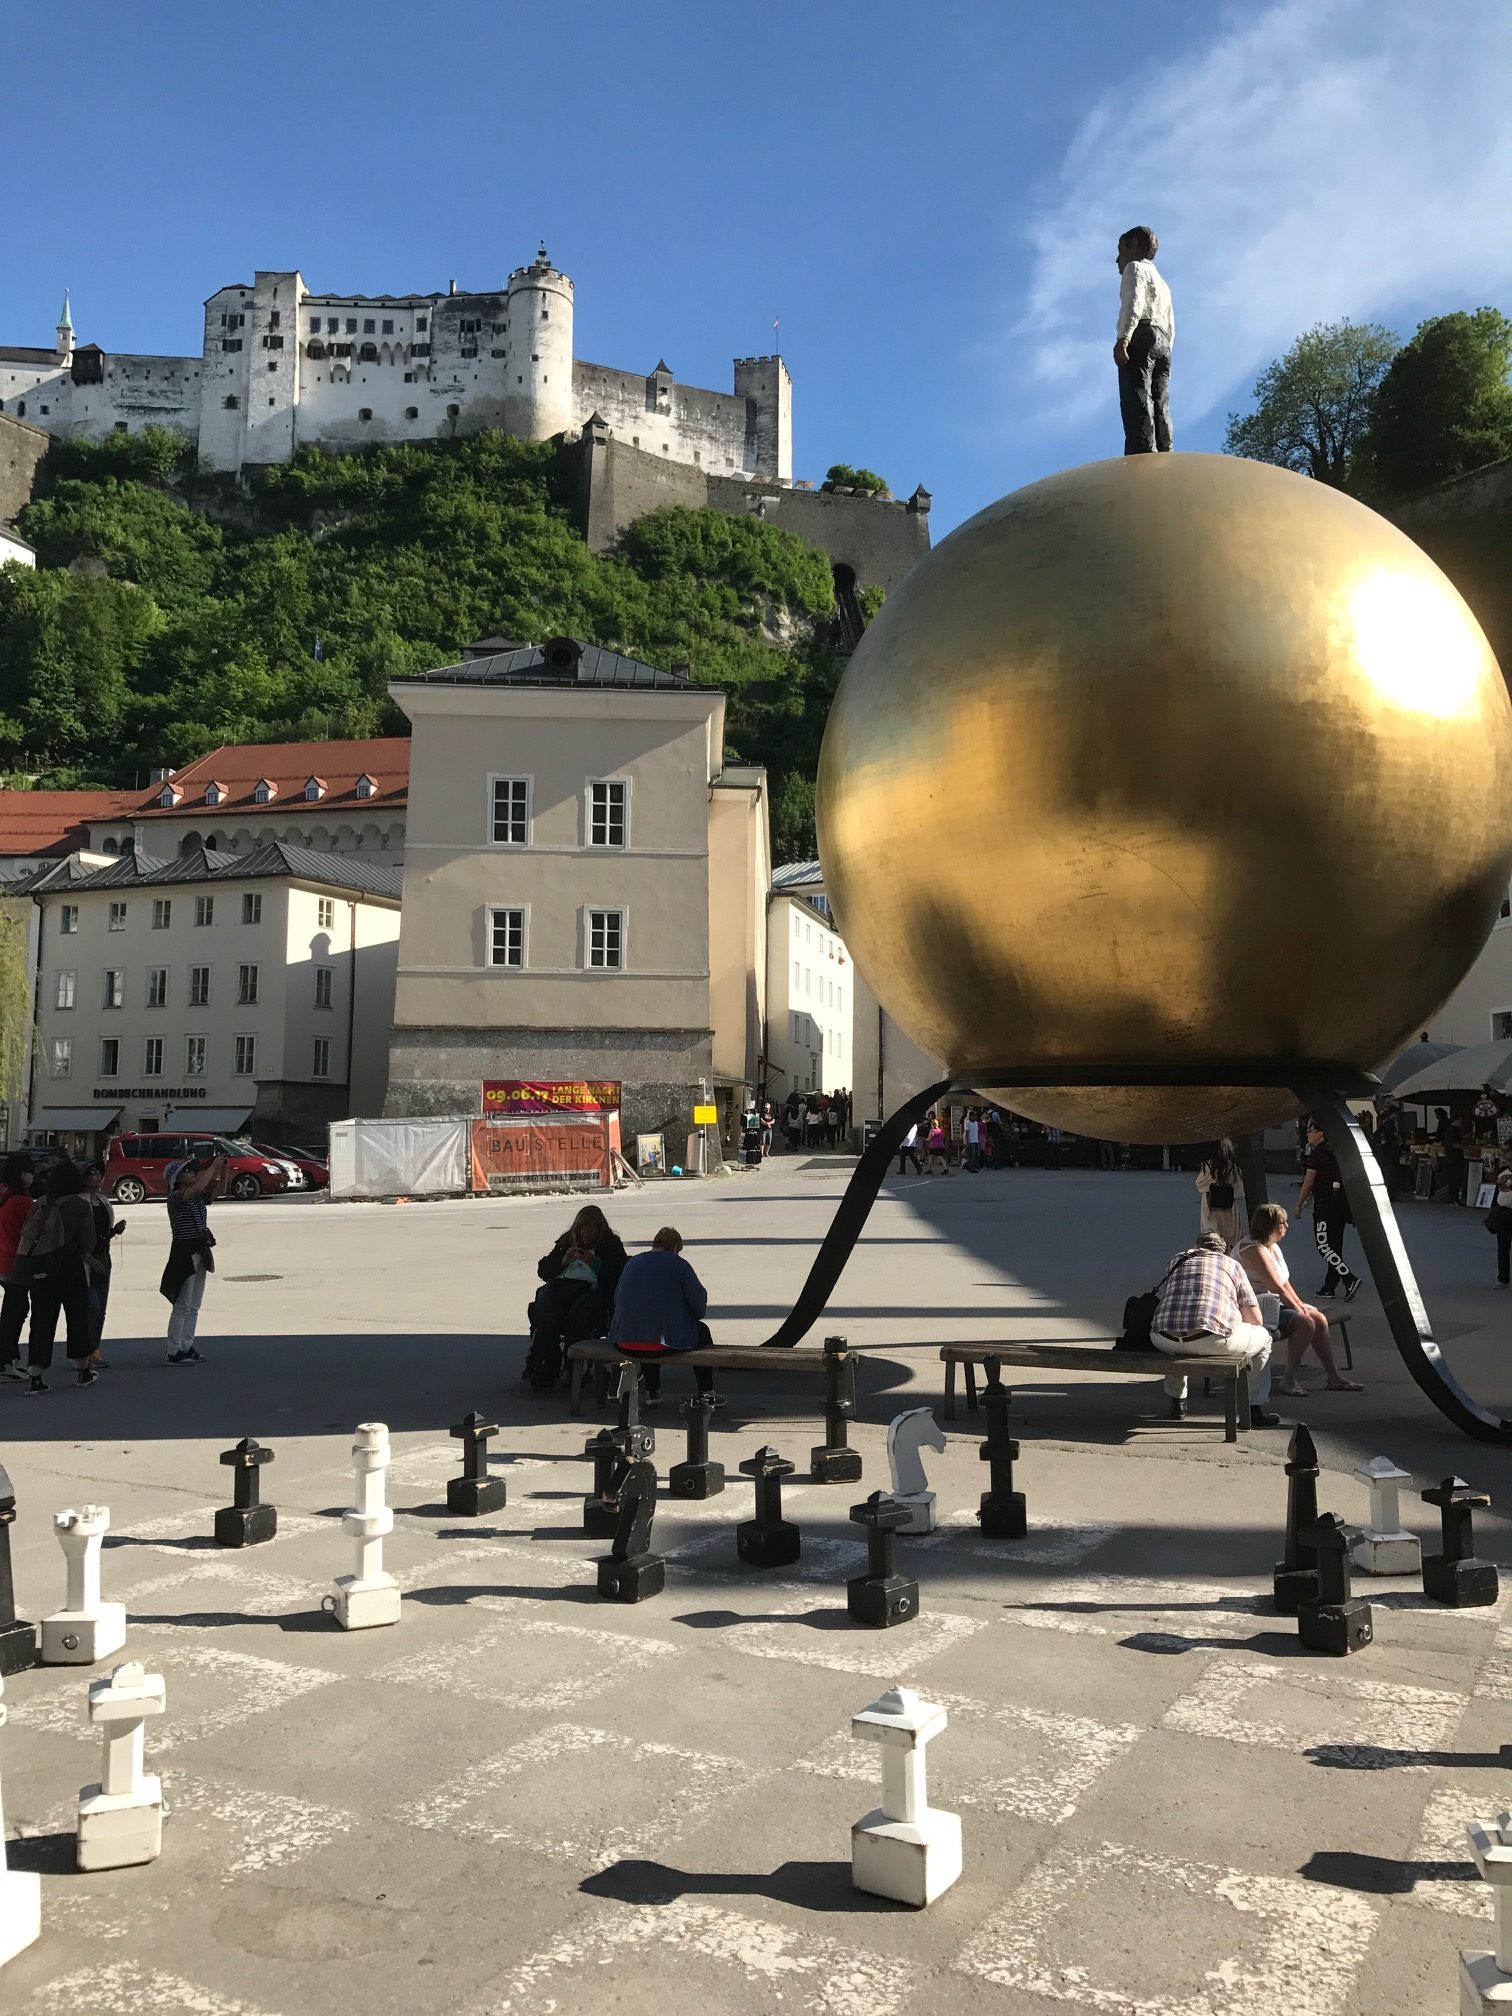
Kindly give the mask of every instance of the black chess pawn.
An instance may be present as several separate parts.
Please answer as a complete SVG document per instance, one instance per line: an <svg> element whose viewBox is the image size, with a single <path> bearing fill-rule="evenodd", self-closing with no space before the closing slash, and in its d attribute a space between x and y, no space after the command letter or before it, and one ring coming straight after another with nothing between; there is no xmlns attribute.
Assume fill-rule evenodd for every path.
<svg viewBox="0 0 1512 2016"><path fill-rule="evenodd" d="M1319 1465L1313 1440L1306 1426L1298 1425L1290 1439L1286 1469L1288 1489L1283 1559L1273 1573L1273 1602L1279 1615L1297 1615L1302 1603L1318 1601L1318 1563L1315 1549L1303 1536L1318 1523L1317 1484Z"/></svg>
<svg viewBox="0 0 1512 2016"><path fill-rule="evenodd" d="M1471 1490L1464 1480L1452 1475L1421 1494L1422 1501L1438 1507L1441 1515L1442 1553L1423 1556L1421 1566L1423 1592L1434 1601L1450 1607L1480 1607L1495 1603L1499 1588L1497 1566L1475 1557L1472 1523L1474 1509L1490 1506L1489 1495Z"/></svg>
<svg viewBox="0 0 1512 2016"><path fill-rule="evenodd" d="M593 1538L612 1538L618 1529L619 1515L618 1492L627 1466L617 1431L604 1428L585 1443L584 1454L594 1462L593 1486L583 1502L583 1533Z"/></svg>
<svg viewBox="0 0 1512 2016"><path fill-rule="evenodd" d="M1299 1642L1308 1649L1337 1656L1352 1654L1370 1643L1374 1634L1369 1600L1352 1597L1349 1547L1358 1539L1336 1515L1325 1514L1299 1536L1313 1549L1316 1565L1316 1600L1303 1600L1298 1608Z"/></svg>
<svg viewBox="0 0 1512 2016"><path fill-rule="evenodd" d="M823 1410L825 1421L825 1442L811 1450L811 1478L817 1482L858 1481L863 1473L861 1453L848 1446L848 1424L856 1415L855 1370L846 1339L838 1336L824 1339L826 1390Z"/></svg>
<svg viewBox="0 0 1512 2016"><path fill-rule="evenodd" d="M448 1513L469 1517L503 1508L508 1500L505 1479L489 1476L487 1468L487 1443L498 1431L497 1425L487 1421L474 1410L449 1430L450 1436L462 1442L462 1475L447 1480L446 1501Z"/></svg>
<svg viewBox="0 0 1512 2016"><path fill-rule="evenodd" d="M897 1534L912 1518L912 1510L877 1490L863 1503L851 1508L849 1519L863 1526L867 1536L868 1562L866 1574L847 1581L847 1606L850 1616L861 1624L882 1629L909 1621L919 1612L918 1581L897 1573L895 1555Z"/></svg>
<svg viewBox="0 0 1512 2016"><path fill-rule="evenodd" d="M1024 1537L1027 1530L1026 1500L1023 1493L1013 1488L1013 1463L1020 1457L1020 1445L1008 1430L1009 1393L1001 1383L1001 1360L989 1356L984 1362L986 1381L981 1402L987 1413L987 1431L978 1457L989 1464L990 1489L981 1496L977 1517L984 1535L1012 1539Z"/></svg>
<svg viewBox="0 0 1512 2016"><path fill-rule="evenodd" d="M277 1512L275 1506L260 1501L260 1469L275 1460L274 1452L250 1437L245 1437L232 1448L220 1454L219 1461L233 1470L233 1505L217 1509L214 1518L214 1539L221 1547L241 1547L271 1541L277 1532Z"/></svg>
<svg viewBox="0 0 1512 2016"><path fill-rule="evenodd" d="M782 1519L781 1498L781 1479L794 1473L795 1466L769 1447L762 1447L753 1458L739 1464L740 1472L753 1478L755 1489L755 1517L736 1526L737 1548L740 1559L749 1565L763 1568L786 1565L800 1558L801 1544L799 1527Z"/></svg>
<svg viewBox="0 0 1512 2016"><path fill-rule="evenodd" d="M702 1500L721 1494L726 1483L723 1464L708 1459L709 1431L714 1405L713 1395L696 1392L681 1403L687 1422L687 1459L670 1467L667 1480L670 1495L676 1498Z"/></svg>
<svg viewBox="0 0 1512 2016"><path fill-rule="evenodd" d="M5 1469L0 1466L0 1676L7 1676L31 1667L36 1663L37 1634L35 1625L16 1617L11 1552L11 1528L16 1518L16 1504L13 1486Z"/></svg>
<svg viewBox="0 0 1512 2016"><path fill-rule="evenodd" d="M597 1592L604 1597L627 1603L638 1602L663 1591L665 1580L664 1558L649 1551L656 1500L656 1470L650 1460L638 1459L628 1464L619 1488L619 1516L610 1555L598 1561Z"/></svg>

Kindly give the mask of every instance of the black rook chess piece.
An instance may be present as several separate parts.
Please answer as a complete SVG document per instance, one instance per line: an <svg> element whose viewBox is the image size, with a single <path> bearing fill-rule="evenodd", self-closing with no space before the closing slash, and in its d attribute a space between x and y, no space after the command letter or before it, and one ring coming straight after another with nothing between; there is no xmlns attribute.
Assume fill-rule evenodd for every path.
<svg viewBox="0 0 1512 2016"><path fill-rule="evenodd" d="M880 1629L910 1621L919 1611L919 1591L917 1581L896 1572L895 1553L897 1531L908 1524L913 1511L877 1490L864 1503L852 1507L848 1517L865 1528L868 1548L868 1564L866 1573L847 1582L847 1606L850 1616L861 1624Z"/></svg>
<svg viewBox="0 0 1512 2016"><path fill-rule="evenodd" d="M983 1362L987 1380L981 1397L988 1421L985 1439L979 1450L979 1459L989 1464L990 1489L981 1496L977 1517L984 1535L1012 1539L1024 1537L1027 1527L1025 1495L1013 1488L1013 1464L1020 1454L1020 1444L1008 1432L1009 1393L1001 1383L1001 1360L990 1356Z"/></svg>
<svg viewBox="0 0 1512 2016"><path fill-rule="evenodd" d="M714 1408L713 1395L695 1392L681 1404L687 1423L687 1460L672 1466L668 1473L669 1494L677 1498L701 1500L721 1494L726 1483L723 1464L709 1459L708 1448L710 1422Z"/></svg>
<svg viewBox="0 0 1512 2016"><path fill-rule="evenodd" d="M1318 1561L1315 1549L1303 1536L1317 1524L1317 1484L1319 1465L1314 1444L1308 1428L1299 1424L1290 1440L1286 1468L1288 1491L1283 1560L1275 1568L1273 1578L1273 1602L1279 1615L1297 1615L1302 1603L1318 1601Z"/></svg>
<svg viewBox="0 0 1512 2016"><path fill-rule="evenodd" d="M738 1555L746 1564L763 1568L786 1565L800 1558L801 1544L799 1528L781 1518L781 1479L794 1473L795 1466L765 1445L754 1457L740 1464L741 1473L753 1477L755 1488L755 1518L736 1526Z"/></svg>
<svg viewBox="0 0 1512 2016"><path fill-rule="evenodd" d="M274 1452L250 1437L245 1437L230 1449L219 1454L220 1463L231 1467L233 1476L233 1505L217 1509L214 1518L214 1539L221 1547L242 1547L273 1540L277 1529L277 1512L275 1506L260 1502L260 1469L275 1460Z"/></svg>
<svg viewBox="0 0 1512 2016"><path fill-rule="evenodd" d="M447 1480L446 1501L448 1513L469 1517L501 1509L507 1502L507 1489L504 1479L488 1476L486 1442L498 1432L497 1425L487 1421L474 1410L449 1430L451 1437L462 1442L462 1475Z"/></svg>
<svg viewBox="0 0 1512 2016"><path fill-rule="evenodd" d="M583 1454L594 1463L593 1485L584 1500L583 1533L593 1538L612 1538L618 1529L619 1517L618 1491L626 1468L617 1431L604 1428L586 1442Z"/></svg>
<svg viewBox="0 0 1512 2016"><path fill-rule="evenodd" d="M0 1676L10 1675L35 1665L37 1648L36 1626L16 1617L11 1552L11 1528L16 1518L16 1504L13 1486L5 1469L0 1466Z"/></svg>
<svg viewBox="0 0 1512 2016"><path fill-rule="evenodd" d="M1372 1610L1368 1600L1352 1597L1349 1549L1357 1538L1336 1515L1324 1514L1298 1537L1312 1548L1317 1565L1315 1599L1301 1601L1298 1611L1299 1643L1311 1650L1344 1657L1370 1644L1373 1636Z"/></svg>
<svg viewBox="0 0 1512 2016"><path fill-rule="evenodd" d="M1453 1475L1420 1494L1423 1501L1441 1509L1442 1553L1422 1557L1421 1567L1423 1592L1434 1601L1450 1607L1479 1607L1495 1603L1499 1585L1496 1565L1475 1557L1472 1525L1473 1509L1490 1505L1489 1495L1473 1491L1463 1480Z"/></svg>
<svg viewBox="0 0 1512 2016"><path fill-rule="evenodd" d="M664 1558L649 1551L656 1498L656 1470L649 1460L639 1459L628 1464L619 1491L619 1518L610 1555L598 1563L597 1586L599 1595L626 1603L638 1602L663 1591L665 1579Z"/></svg>
<svg viewBox="0 0 1512 2016"><path fill-rule="evenodd" d="M824 1404L825 1442L811 1451L811 1478L817 1482L858 1481L863 1473L861 1453L848 1447L848 1423L855 1418L856 1409L854 1364L845 1338L831 1337L824 1340L826 1391Z"/></svg>

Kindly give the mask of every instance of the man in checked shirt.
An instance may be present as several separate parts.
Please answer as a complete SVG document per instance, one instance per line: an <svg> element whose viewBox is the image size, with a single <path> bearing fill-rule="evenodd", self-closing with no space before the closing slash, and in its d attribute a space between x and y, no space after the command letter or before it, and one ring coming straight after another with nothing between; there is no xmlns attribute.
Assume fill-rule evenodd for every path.
<svg viewBox="0 0 1512 2016"><path fill-rule="evenodd" d="M1121 279L1120 307L1113 353L1117 368L1126 455L1171 451L1172 445L1169 400L1171 355L1174 342L1174 312L1169 288L1153 263L1159 240L1149 227L1140 225L1125 232L1118 241L1116 257Z"/></svg>
<svg viewBox="0 0 1512 2016"><path fill-rule="evenodd" d="M1251 1382L1251 1427L1279 1427L1281 1417L1263 1407L1270 1390L1271 1335L1262 1322L1253 1287L1241 1266L1227 1255L1220 1234L1210 1233L1173 1259L1157 1291L1157 1303L1151 1329L1154 1348L1173 1356L1198 1356L1248 1360ZM1186 1377L1172 1372L1164 1381L1174 1419L1185 1413Z"/></svg>

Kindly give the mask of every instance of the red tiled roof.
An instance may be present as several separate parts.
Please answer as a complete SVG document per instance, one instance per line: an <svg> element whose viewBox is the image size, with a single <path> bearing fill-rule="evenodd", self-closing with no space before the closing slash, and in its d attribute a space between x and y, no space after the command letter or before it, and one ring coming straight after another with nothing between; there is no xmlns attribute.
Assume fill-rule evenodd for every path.
<svg viewBox="0 0 1512 2016"><path fill-rule="evenodd" d="M129 817L138 794L105 790L79 791L25 790L5 788L0 789L0 857L66 854L89 846L89 823Z"/></svg>
<svg viewBox="0 0 1512 2016"><path fill-rule="evenodd" d="M342 806L358 813L369 807L391 811L406 805L410 746L406 737L338 742L222 746L176 772L171 782L183 794L175 805L166 808L155 803L164 786L161 782L132 797L135 817L160 819L288 812L303 801L304 788L312 775L325 780L328 789L318 802L323 812ZM264 778L278 787L269 804L256 803L252 793ZM220 785L226 794L218 805L206 806L203 792L212 782ZM355 786L366 775L378 787L373 797L358 798Z"/></svg>

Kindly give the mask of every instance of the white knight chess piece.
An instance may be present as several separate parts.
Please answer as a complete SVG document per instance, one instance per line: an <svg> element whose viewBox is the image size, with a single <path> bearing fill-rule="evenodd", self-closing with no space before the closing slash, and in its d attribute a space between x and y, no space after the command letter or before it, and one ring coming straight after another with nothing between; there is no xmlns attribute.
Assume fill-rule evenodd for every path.
<svg viewBox="0 0 1512 2016"><path fill-rule="evenodd" d="M943 1453L947 1444L943 1433L930 1408L916 1408L895 1416L887 1431L887 1450L891 1479L891 1498L911 1510L910 1522L900 1531L916 1534L928 1534L936 1529L935 1494L929 1490L920 1450L926 1447Z"/></svg>

